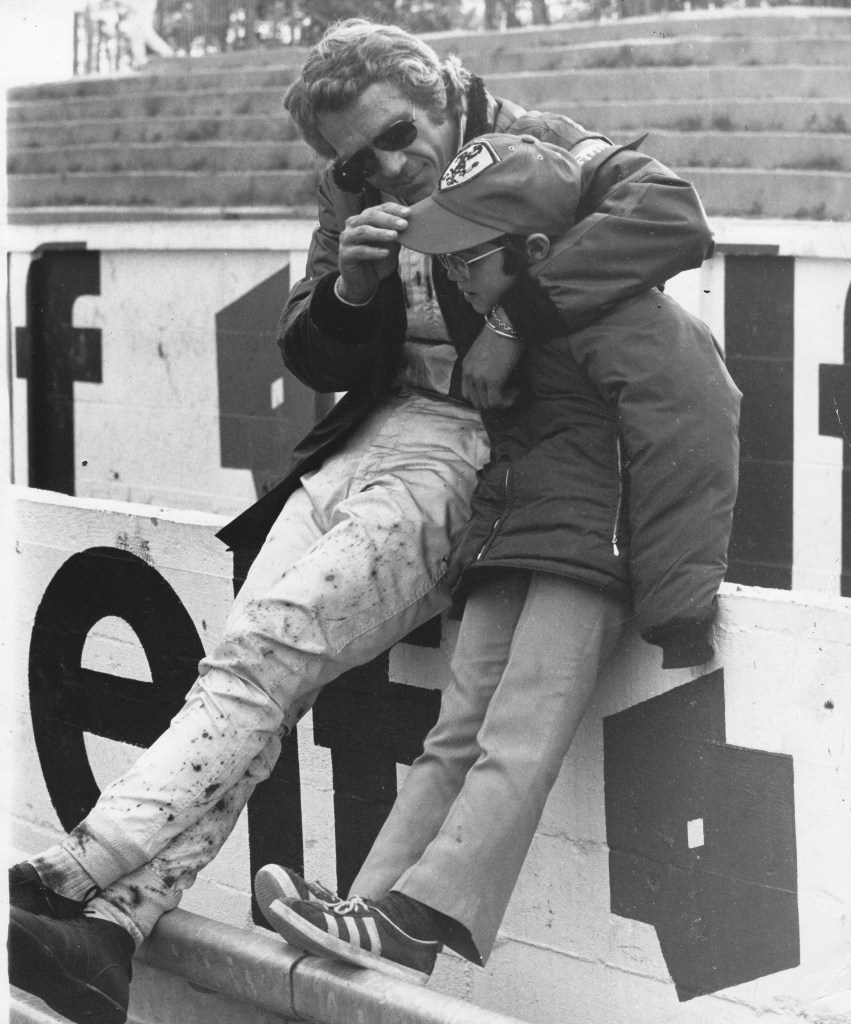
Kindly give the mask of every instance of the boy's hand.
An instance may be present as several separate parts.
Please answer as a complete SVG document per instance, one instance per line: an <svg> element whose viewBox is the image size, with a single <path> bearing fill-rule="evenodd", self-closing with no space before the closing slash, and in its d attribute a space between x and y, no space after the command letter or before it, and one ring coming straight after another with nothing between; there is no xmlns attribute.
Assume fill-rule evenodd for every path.
<svg viewBox="0 0 851 1024"><path fill-rule="evenodd" d="M519 387L509 383L509 377L519 361L523 351L523 342L495 333L486 325L465 356L462 363L462 395L480 410L508 407L514 403L519 395Z"/></svg>
<svg viewBox="0 0 851 1024"><path fill-rule="evenodd" d="M340 295L344 300L355 303L365 303L371 299L382 279L395 271L397 265L399 246L398 241L399 233L407 227L408 207L388 202L375 207L367 208L359 214L348 218L339 240L338 265L340 276Z"/></svg>

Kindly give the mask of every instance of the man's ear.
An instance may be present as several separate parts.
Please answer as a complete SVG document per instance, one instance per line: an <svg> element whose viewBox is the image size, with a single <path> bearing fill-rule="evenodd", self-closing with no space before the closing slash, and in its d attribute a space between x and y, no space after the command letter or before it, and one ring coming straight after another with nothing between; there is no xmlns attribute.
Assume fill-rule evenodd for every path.
<svg viewBox="0 0 851 1024"><path fill-rule="evenodd" d="M525 243L525 250L529 263L533 264L541 261L548 255L551 247L550 239L544 233L535 233L528 236Z"/></svg>

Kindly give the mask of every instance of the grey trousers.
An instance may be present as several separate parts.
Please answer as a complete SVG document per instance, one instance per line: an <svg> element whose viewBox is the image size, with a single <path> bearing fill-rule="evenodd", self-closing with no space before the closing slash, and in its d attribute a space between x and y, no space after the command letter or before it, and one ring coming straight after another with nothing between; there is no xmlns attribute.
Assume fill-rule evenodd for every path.
<svg viewBox="0 0 851 1024"><path fill-rule="evenodd" d="M595 589L555 575L512 572L480 586L468 600L453 661L451 682L443 697L439 719L425 741L424 752L413 765L386 822L351 889L353 894L375 898L393 888L447 915L467 928L482 962L487 960L547 799L596 684L600 666L618 641L625 613L621 603Z"/></svg>

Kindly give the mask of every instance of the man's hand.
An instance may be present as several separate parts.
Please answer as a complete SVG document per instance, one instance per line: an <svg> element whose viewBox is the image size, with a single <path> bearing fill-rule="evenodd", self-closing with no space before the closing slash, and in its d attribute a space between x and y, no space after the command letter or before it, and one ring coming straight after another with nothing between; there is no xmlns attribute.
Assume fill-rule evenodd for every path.
<svg viewBox="0 0 851 1024"><path fill-rule="evenodd" d="M523 342L495 333L486 325L465 356L462 363L462 395L478 409L506 408L513 404L519 394L519 387L508 384L509 377L519 361L523 350Z"/></svg>
<svg viewBox="0 0 851 1024"><path fill-rule="evenodd" d="M407 227L408 207L389 202L364 210L359 214L348 218L339 240L338 264L340 275L339 294L346 301L359 304L367 302L374 294L380 281L396 270L399 247L398 241L399 233Z"/></svg>

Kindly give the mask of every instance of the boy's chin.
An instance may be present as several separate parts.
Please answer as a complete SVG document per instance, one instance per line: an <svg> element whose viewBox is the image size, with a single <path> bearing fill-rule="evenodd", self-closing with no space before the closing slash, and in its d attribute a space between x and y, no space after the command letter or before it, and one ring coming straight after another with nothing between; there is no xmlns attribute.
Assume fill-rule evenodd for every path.
<svg viewBox="0 0 851 1024"><path fill-rule="evenodd" d="M484 314L488 311L488 308L484 302L478 296L465 293L464 296L465 300L479 313Z"/></svg>

